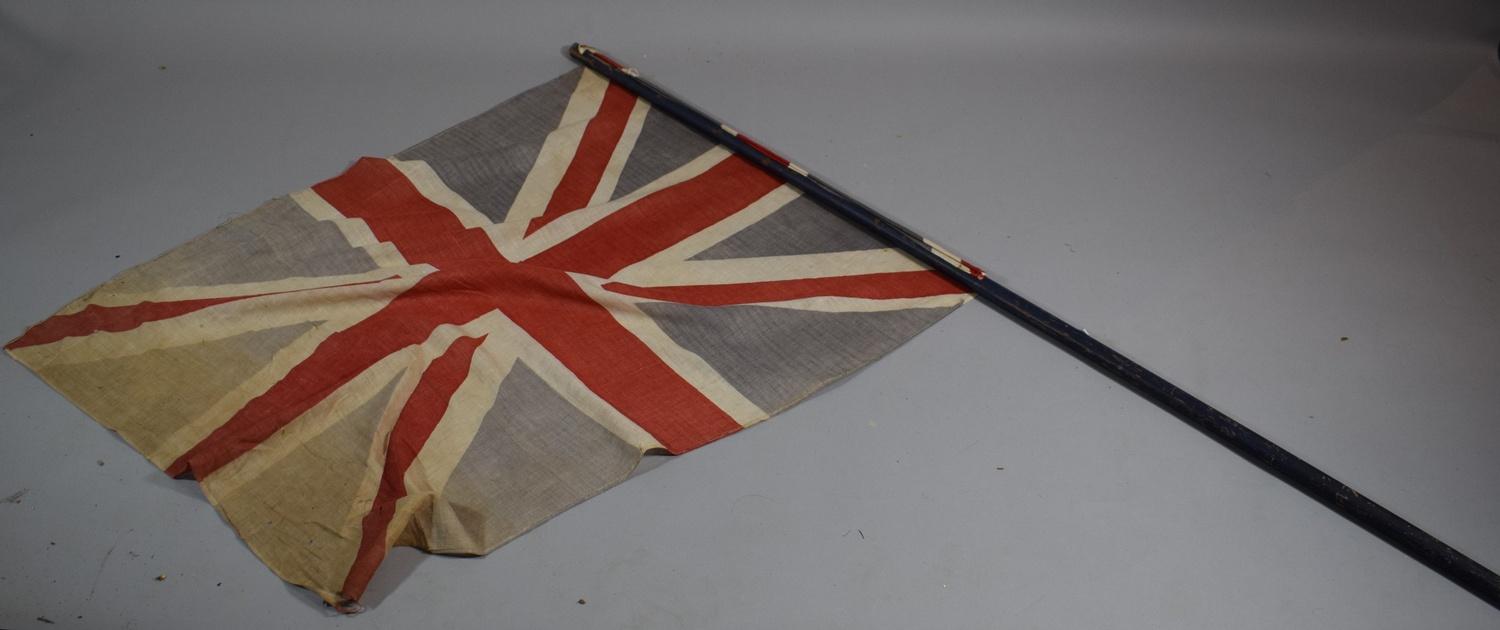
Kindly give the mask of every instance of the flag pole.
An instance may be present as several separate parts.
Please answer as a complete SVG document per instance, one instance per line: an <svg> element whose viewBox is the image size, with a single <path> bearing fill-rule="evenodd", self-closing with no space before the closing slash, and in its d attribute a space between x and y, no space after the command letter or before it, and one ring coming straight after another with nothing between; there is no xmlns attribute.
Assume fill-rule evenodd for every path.
<svg viewBox="0 0 1500 630"><path fill-rule="evenodd" d="M574 43L568 53L576 61L630 91L678 121L799 189L804 195L947 276L1008 317L1030 329L1111 378L1358 525L1371 532L1496 608L1500 608L1500 576L1404 519L1139 364L988 277L982 269L873 210L804 169L738 131L710 117L641 77L639 72L586 45Z"/></svg>

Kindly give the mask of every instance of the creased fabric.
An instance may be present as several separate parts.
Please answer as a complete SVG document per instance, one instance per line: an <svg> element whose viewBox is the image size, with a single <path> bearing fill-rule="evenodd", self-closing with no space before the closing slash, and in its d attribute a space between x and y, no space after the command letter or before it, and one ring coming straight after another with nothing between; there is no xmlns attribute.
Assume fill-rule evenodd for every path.
<svg viewBox="0 0 1500 630"><path fill-rule="evenodd" d="M14 357L169 474L192 477L254 552L278 575L345 607L358 600L390 547L404 544L442 553L483 554L624 479L648 450L679 454L752 425L889 351L970 298L961 288L827 213L792 188L709 142L592 72L579 69L563 75L389 158L362 158L336 177L274 200L93 290L5 346Z"/></svg>

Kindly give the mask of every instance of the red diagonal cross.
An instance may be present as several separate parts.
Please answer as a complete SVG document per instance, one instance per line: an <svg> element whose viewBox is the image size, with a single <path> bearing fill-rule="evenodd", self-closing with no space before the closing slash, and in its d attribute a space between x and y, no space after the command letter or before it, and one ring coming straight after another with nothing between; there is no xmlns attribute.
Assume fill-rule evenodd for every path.
<svg viewBox="0 0 1500 630"><path fill-rule="evenodd" d="M435 269L362 320L328 336L305 358L167 467L168 474L202 479L250 451L386 356L428 342L440 326L465 324L497 309L551 354L585 386L674 453L681 453L738 430L741 425L685 380L578 285L569 273L608 278L741 211L782 184L737 156L729 156L695 176L643 196L524 261L506 260L483 229L465 227L452 211L428 199L390 161L366 157L340 175L312 189L345 217L361 220L378 239L394 246L407 263ZM378 492L361 523L362 538L340 593L357 600L384 555L387 531L405 490L405 475L438 425L486 338L468 335L451 340L424 368L389 434ZM910 298L959 293L963 290L930 270L697 286L640 287L614 282L603 286L612 293L703 306L774 302L824 296L876 299ZM527 223L526 235L592 201L624 136L638 99L619 86L610 84L581 135L573 155L539 216ZM93 305L43 321L6 347L16 349L96 334L116 333L275 292L105 306ZM333 286L294 290L313 293Z"/></svg>
<svg viewBox="0 0 1500 630"><path fill-rule="evenodd" d="M313 187L316 192L347 217L362 219L378 239L393 244L408 262L437 268L366 319L328 337L309 356L168 467L169 474L205 477L254 447L385 356L426 340L438 325L463 324L497 308L533 337L594 392L677 454L739 429L735 421L684 380L567 276L568 271L606 277L736 213L778 186L779 182L733 155L695 177L643 197L519 265L504 258L481 229L464 227L451 211L427 199L386 159L362 158L344 174ZM961 290L930 270L701 286L641 287L609 282L605 288L617 293L698 305L726 305L831 296L883 299L954 294ZM141 325L258 294L107 307L90 306L77 313L56 316L35 326L7 347L20 348L98 332L128 331Z"/></svg>
<svg viewBox="0 0 1500 630"><path fill-rule="evenodd" d="M408 262L437 268L369 318L326 339L307 359L177 460L167 472L179 474L190 470L201 479L255 446L331 392L391 352L424 341L438 325L463 324L497 308L561 361L581 382L677 454L737 430L740 425L682 378L580 288L567 271L599 271L601 264L571 244L581 238L599 239L599 224L523 264L504 259L483 229L465 228L451 211L427 199L401 172L386 160L366 157L339 176L312 188L343 215L363 220L378 239L393 244ZM626 219L616 225L626 231L672 219L667 215L701 211L724 216L746 206L779 185L777 181L735 158L741 166L726 165L693 178L688 192L675 187L656 192L617 212ZM675 242L690 232L667 241L659 236L640 239L661 247L617 247L605 258L620 268ZM688 203L692 187L714 187L718 202L705 205Z"/></svg>
<svg viewBox="0 0 1500 630"><path fill-rule="evenodd" d="M551 353L587 387L674 453L681 453L740 429L739 425L618 322L567 274L571 272L606 277L653 255L743 209L779 186L780 182L733 155L693 178L644 196L524 262L512 262L501 255L483 229L464 227L452 211L429 200L388 160L365 157L341 175L313 187L320 196L345 216L362 220L379 240L393 244L409 264L429 264L435 269L365 319L324 339L311 354L166 468L169 474L205 477L255 447L385 356L428 340L438 326L464 324L497 309ZM362 525L364 539L344 585L343 595L357 600L385 552L382 541L396 501L405 493L401 480L442 416L482 339L458 337L427 367L393 427L379 493ZM955 294L963 290L930 270L703 286L637 287L617 282L604 287L616 293L698 305L727 305L830 296L884 299ZM8 346L18 348L101 332L119 332L258 294L89 308L42 322ZM571 176L589 179L589 173L579 166ZM548 215L554 218L571 210L553 208Z"/></svg>

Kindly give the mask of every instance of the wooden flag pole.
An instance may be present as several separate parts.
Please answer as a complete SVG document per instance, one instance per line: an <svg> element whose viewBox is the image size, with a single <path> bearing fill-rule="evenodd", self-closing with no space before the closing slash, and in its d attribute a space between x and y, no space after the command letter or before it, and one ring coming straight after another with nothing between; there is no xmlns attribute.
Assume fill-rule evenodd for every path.
<svg viewBox="0 0 1500 630"><path fill-rule="evenodd" d="M639 73L589 46L574 44L568 51L572 58L646 100L649 104L799 189L803 194L961 284L997 310L1020 323L1294 487L1421 562L1496 608L1500 608L1500 576L1404 519L1125 356L988 277L983 270L873 210L743 134L701 112L640 77Z"/></svg>

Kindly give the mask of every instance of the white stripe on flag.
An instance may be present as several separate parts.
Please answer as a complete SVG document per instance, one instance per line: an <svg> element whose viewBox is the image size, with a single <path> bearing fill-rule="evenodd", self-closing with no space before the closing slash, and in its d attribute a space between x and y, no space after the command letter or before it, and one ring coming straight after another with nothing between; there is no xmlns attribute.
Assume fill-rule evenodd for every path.
<svg viewBox="0 0 1500 630"><path fill-rule="evenodd" d="M636 298L621 295L606 290L601 286L602 280L581 274L569 274L595 302L605 307L615 320L644 343L676 373L742 426L748 426L765 418L769 415L735 388L707 362L698 355L680 346L667 335L652 318L641 311L635 304Z"/></svg>
<svg viewBox="0 0 1500 630"><path fill-rule="evenodd" d="M580 411L622 440L644 451L663 447L658 441L641 427L630 420L610 403L593 392L569 369L561 361L521 327L508 318L503 317L496 333L505 337L507 342L514 348L521 361L557 393Z"/></svg>
<svg viewBox="0 0 1500 630"><path fill-rule="evenodd" d="M317 220L330 222L338 228L348 243L352 246L364 249L379 267L386 268L407 266L407 262L393 244L381 241L370 230L363 220L346 217L325 200L316 192L310 188L291 193L290 197L300 207Z"/></svg>
<svg viewBox="0 0 1500 630"><path fill-rule="evenodd" d="M330 276L310 276L255 282L193 286L172 286L145 292L124 292L103 290L73 304L59 314L75 312L91 305L104 307L131 306L146 302L163 302L272 294L326 289L359 284L373 284L398 278L416 279L429 274L437 269L427 263L399 268L379 268L364 273Z"/></svg>
<svg viewBox="0 0 1500 630"><path fill-rule="evenodd" d="M507 230L504 235L519 241L531 219L542 215L562 178L573 159L589 122L598 112L609 84L607 79L589 70L584 70L566 107L558 128L549 134L506 216L506 224L514 223L517 229L512 232Z"/></svg>
<svg viewBox="0 0 1500 630"><path fill-rule="evenodd" d="M616 274L612 280L643 287L728 284L792 280L894 272L927 270L925 265L894 249L876 249L859 251L714 260L690 260L651 266L637 265Z"/></svg>
<svg viewBox="0 0 1500 630"><path fill-rule="evenodd" d="M602 219L652 193L696 177L733 154L721 147L714 147L698 157L630 194L606 203L577 210L561 216L547 224L528 237L521 238L527 225L509 220L495 227L508 234L500 240L508 248L503 252L509 260L521 261L534 256L570 238Z"/></svg>
<svg viewBox="0 0 1500 630"><path fill-rule="evenodd" d="M648 258L623 269L616 275L632 273L634 267L648 268L665 264L681 263L752 225L799 197L801 193L789 185L782 185L751 204L705 229Z"/></svg>
<svg viewBox="0 0 1500 630"><path fill-rule="evenodd" d="M637 98L619 140L603 173L600 181L588 204L592 207L609 201L614 193L625 164L634 148L643 127L650 106L645 100Z"/></svg>
<svg viewBox="0 0 1500 630"><path fill-rule="evenodd" d="M424 197L436 204L445 208L452 212L466 228L484 228L493 225L493 221L481 213L443 182L441 178L425 161L417 160L404 161L391 158L387 160L402 173Z"/></svg>

